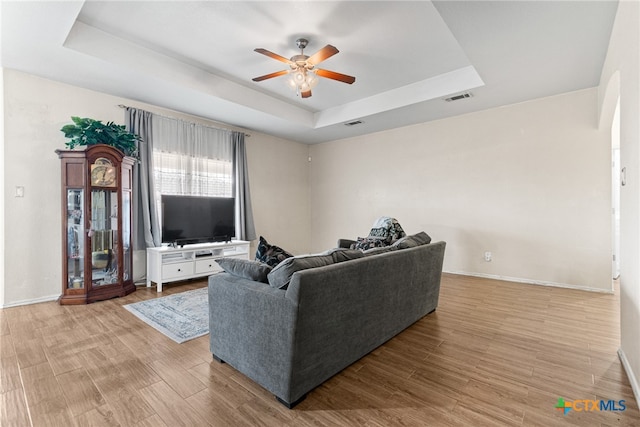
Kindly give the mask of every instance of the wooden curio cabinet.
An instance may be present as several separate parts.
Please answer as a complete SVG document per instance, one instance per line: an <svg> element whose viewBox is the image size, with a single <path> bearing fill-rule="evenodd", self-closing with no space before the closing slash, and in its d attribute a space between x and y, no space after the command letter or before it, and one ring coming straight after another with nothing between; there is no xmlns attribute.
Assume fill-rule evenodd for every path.
<svg viewBox="0 0 640 427"><path fill-rule="evenodd" d="M55 150L62 162L62 294L59 300L60 304L84 304L126 295L135 291L132 270L132 172L135 159L108 145L93 145L84 150Z"/></svg>

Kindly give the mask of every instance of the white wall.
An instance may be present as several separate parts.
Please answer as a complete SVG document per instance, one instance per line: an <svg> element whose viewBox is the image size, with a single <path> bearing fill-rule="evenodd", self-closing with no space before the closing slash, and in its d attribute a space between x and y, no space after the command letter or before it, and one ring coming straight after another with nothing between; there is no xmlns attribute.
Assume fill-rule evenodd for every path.
<svg viewBox="0 0 640 427"><path fill-rule="evenodd" d="M620 192L621 208L621 260L620 283L621 343L620 354L638 401L640 401L640 3L636 1L620 1L610 41L607 57L602 71L599 95L602 127L610 126L612 113L619 94L620 102L620 145L621 167L626 168L626 185L622 187Z"/></svg>
<svg viewBox="0 0 640 427"><path fill-rule="evenodd" d="M60 161L54 151L64 147L65 139L60 129L74 115L124 124L124 111L117 105L124 104L175 117L211 124L211 122L128 100L44 79L13 70L4 69L5 122L4 155L5 253L4 290L0 289L5 306L58 298L61 292L61 218ZM298 253L308 252L309 243L308 146L250 131L251 136L246 141L256 232ZM134 277L139 276L145 261L139 256L135 258ZM16 186L24 186L24 198L14 197Z"/></svg>
<svg viewBox="0 0 640 427"><path fill-rule="evenodd" d="M5 180L4 173L0 173L0 307L4 306L4 291L5 281L4 266L5 262L3 254L5 249L4 220L4 208ZM0 148L0 165L4 165L4 149L5 145L4 134L4 69L0 66ZM1 11L0 13L0 20L1 18Z"/></svg>
<svg viewBox="0 0 640 427"><path fill-rule="evenodd" d="M311 146L312 250L317 251L329 247L340 237L353 238L366 235L376 217L383 215L396 217L409 234L424 230L435 240L447 241L444 270L538 283L563 285L611 292L611 239L610 214L611 186L609 131L597 130L597 89L591 89L438 121ZM484 262L484 251L493 252L493 262Z"/></svg>

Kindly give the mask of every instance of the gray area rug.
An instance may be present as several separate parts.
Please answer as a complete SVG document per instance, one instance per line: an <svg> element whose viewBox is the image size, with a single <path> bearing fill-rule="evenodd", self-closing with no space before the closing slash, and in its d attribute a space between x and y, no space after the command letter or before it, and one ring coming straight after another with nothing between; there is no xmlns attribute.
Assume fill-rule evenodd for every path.
<svg viewBox="0 0 640 427"><path fill-rule="evenodd" d="M154 328L178 343L182 343L207 334L209 330L208 311L208 287L187 291L167 296L125 305L123 307Z"/></svg>

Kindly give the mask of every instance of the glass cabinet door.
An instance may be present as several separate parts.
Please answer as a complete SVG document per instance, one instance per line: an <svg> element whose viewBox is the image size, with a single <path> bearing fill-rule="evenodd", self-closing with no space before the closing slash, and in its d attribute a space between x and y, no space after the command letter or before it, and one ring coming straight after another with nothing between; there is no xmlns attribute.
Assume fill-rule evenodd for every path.
<svg viewBox="0 0 640 427"><path fill-rule="evenodd" d="M118 245L118 192L110 189L93 189L91 192L91 218L89 235L91 245L92 287L97 287L114 283L118 283L118 255L117 251Z"/></svg>
<svg viewBox="0 0 640 427"><path fill-rule="evenodd" d="M83 213L84 207L84 191L81 189L67 189L67 212L66 219L67 241L67 288L72 289L80 289L84 288L84 217Z"/></svg>
<svg viewBox="0 0 640 427"><path fill-rule="evenodd" d="M132 277L131 270L131 262L132 258L131 249L131 192L127 191L122 192L123 200L122 236L122 249L124 254L123 261L123 280L126 281Z"/></svg>

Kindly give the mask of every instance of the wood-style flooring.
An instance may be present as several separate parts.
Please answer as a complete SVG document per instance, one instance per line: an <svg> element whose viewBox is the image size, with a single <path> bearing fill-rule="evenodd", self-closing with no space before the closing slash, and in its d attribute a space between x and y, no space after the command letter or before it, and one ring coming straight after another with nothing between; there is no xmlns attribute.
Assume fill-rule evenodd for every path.
<svg viewBox="0 0 640 427"><path fill-rule="evenodd" d="M308 398L292 410L285 409L273 396L226 364L220 364L212 360L206 336L178 345L124 310L121 305L157 297L156 288L141 288L127 297L81 306L63 306L50 302L0 310L0 426L14 426L294 426L592 426L640 426L640 414L628 380L617 355L619 344L619 293L612 295L444 274L438 309L308 394ZM555 407L560 397L566 400L625 400L625 411L571 411L565 415ZM164 295L206 286L203 280L165 286Z"/></svg>

